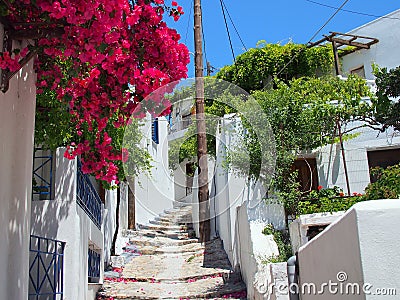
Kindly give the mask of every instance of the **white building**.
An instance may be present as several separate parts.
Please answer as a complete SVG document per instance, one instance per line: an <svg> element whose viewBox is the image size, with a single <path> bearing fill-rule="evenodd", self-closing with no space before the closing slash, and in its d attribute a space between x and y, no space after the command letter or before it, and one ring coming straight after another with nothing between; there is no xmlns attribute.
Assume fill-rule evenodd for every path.
<svg viewBox="0 0 400 300"><path fill-rule="evenodd" d="M134 179L134 182L129 182L130 187L134 186L135 208L135 220L137 224L148 224L150 220L162 213L165 209L173 207L174 197L174 184L173 177L169 169L168 156L168 138L169 123L166 117L153 118L147 113L142 129L143 137L142 145L149 153L152 159L151 163L152 167L149 174L142 173Z"/></svg>
<svg viewBox="0 0 400 300"><path fill-rule="evenodd" d="M29 288L29 299L47 293L60 295L60 299L81 299L85 300L94 299L96 293L102 282L104 261L108 261L109 252L115 227L115 205L116 191L106 191L102 200L98 193L99 188L93 179L81 172L79 159L69 160L64 157L65 148L58 148L53 155L50 151L35 151L34 167L36 182L42 186L48 183L49 194L39 195L33 194L31 208L31 227L29 271L30 275ZM47 168L47 164L52 164L51 169Z"/></svg>
<svg viewBox="0 0 400 300"><path fill-rule="evenodd" d="M395 50L400 46L400 9L351 31L346 34L377 39L377 43L371 45L369 49L361 49L341 57L341 74L345 77L354 72L367 79L368 84L373 92L376 90L372 68L373 64L390 69L400 65L400 52ZM357 137L344 142L344 155L347 166L350 189L351 193L363 193L365 188L370 182L370 175L369 171L371 167L393 165L400 162L400 134L391 130L381 133L370 128L366 127L351 132L359 134ZM312 184L314 188L319 185L326 187L339 186L347 194L347 188L343 156L339 144L329 145L300 157L297 166L303 176L302 181L309 183L310 173L309 168L304 162L305 158L313 169L314 174L318 174ZM370 39L357 38L357 41L369 43ZM354 122L349 124L349 127L362 125ZM352 37L336 35L348 40Z"/></svg>
<svg viewBox="0 0 400 300"><path fill-rule="evenodd" d="M0 235L2 239L0 246L0 263L2 267L0 271L0 299L26 299L28 294L29 272L29 249L32 173L33 134L34 128L36 89L35 85L36 75L33 70L33 61L30 61L10 79L8 92L0 92L0 102L2 107L0 111L0 134L1 138L0 155L1 164L0 175ZM3 49L4 26L0 23L0 49Z"/></svg>
<svg viewBox="0 0 400 300"><path fill-rule="evenodd" d="M0 100L2 107L0 114L0 135L2 139L0 154L1 160L0 181L0 229L2 241L0 245L0 263L2 267L0 273L0 299L42 299L49 297L56 299L93 299L103 277L103 262L110 255L105 250L109 246L115 226L115 192L106 192L105 207L98 197L96 190L88 177L79 172L77 160L69 161L63 157L63 149L58 149L49 160L49 153L37 152L37 158L33 160L34 150L34 129L36 98L36 75L33 69L32 59L10 78L8 89L0 92ZM0 49L3 49L5 27L0 23ZM36 195L32 195L33 176L32 169L36 170L36 186L42 186L34 191ZM13 41L13 46L21 48L18 41ZM9 82L1 81L2 89ZM0 70L0 78L7 74ZM44 174L52 174L52 180Z"/></svg>

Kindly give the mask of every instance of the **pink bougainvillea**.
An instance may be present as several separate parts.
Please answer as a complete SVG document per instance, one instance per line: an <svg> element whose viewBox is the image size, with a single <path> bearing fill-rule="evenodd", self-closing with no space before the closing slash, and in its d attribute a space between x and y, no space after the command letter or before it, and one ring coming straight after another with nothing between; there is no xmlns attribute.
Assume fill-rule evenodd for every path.
<svg viewBox="0 0 400 300"><path fill-rule="evenodd" d="M183 12L181 7L174 1L171 7L166 6L163 0L112 0L63 0L59 1L41 0L15 0L9 5L7 18L17 30L42 29L61 33L46 35L38 39L35 45L29 47L37 52L36 68L38 76L37 85L38 94L46 87L55 91L59 100L68 103L69 111L76 123L78 136L82 136L82 140L68 146L65 156L71 159L81 155L84 173L92 173L99 179L110 182L118 180L117 175L118 169L114 162L127 158L113 147L111 138L107 131L108 126L120 127L126 125L129 118L141 102L140 107L149 107L166 106L165 101L160 101L158 97L146 98L150 93L162 86L186 77L189 54L186 46L179 42L180 36L175 30L168 27L163 19L166 13L177 20ZM0 55L0 68L13 71L19 67L19 61L27 52L28 48L10 52L5 52ZM137 116L143 116L142 110ZM91 134L82 135L83 131ZM145 103L152 100L156 103Z"/></svg>

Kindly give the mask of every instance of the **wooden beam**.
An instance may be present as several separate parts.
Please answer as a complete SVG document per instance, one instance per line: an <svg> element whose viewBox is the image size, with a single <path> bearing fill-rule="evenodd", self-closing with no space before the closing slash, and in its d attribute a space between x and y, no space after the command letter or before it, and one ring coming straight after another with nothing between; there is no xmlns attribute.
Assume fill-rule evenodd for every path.
<svg viewBox="0 0 400 300"><path fill-rule="evenodd" d="M27 55L22 59L19 61L20 67L19 69L11 72L11 71L2 70L1 75L1 77L0 88L3 93L7 92L7 91L9 87L9 82L12 77L24 66L36 55L36 51L29 51Z"/></svg>
<svg viewBox="0 0 400 300"><path fill-rule="evenodd" d="M354 46L363 49L368 49L371 47L367 44L365 44L357 42L347 40L335 37L332 37L331 40L342 45Z"/></svg>
<svg viewBox="0 0 400 300"><path fill-rule="evenodd" d="M335 36L339 35L340 36L346 36L359 38L363 39L374 40L378 41L378 39L365 36L356 35L343 33L335 32L329 32Z"/></svg>
<svg viewBox="0 0 400 300"><path fill-rule="evenodd" d="M311 48L322 43L326 41L328 41L328 37L326 35L324 38L317 41L313 43L309 43L307 46L307 48Z"/></svg>
<svg viewBox="0 0 400 300"><path fill-rule="evenodd" d="M56 37L60 36L64 33L64 29L60 27L56 27L58 28L48 28L42 29L38 28L34 29L18 30L10 30L8 34L12 40L27 40L31 39L32 40L42 38Z"/></svg>

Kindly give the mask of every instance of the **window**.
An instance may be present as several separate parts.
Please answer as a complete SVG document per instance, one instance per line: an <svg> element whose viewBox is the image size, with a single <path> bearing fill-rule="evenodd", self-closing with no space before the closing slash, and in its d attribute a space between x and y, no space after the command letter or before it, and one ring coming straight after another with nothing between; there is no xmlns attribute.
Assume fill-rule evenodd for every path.
<svg viewBox="0 0 400 300"><path fill-rule="evenodd" d="M316 159L314 158L308 158L306 159L298 159L294 162L293 169L298 171L298 181L300 184L301 191L306 192L304 191L315 190L318 188L318 177Z"/></svg>
<svg viewBox="0 0 400 300"><path fill-rule="evenodd" d="M154 143L159 144L159 129L158 118L152 118L152 139Z"/></svg>
<svg viewBox="0 0 400 300"><path fill-rule="evenodd" d="M368 159L368 163L370 170L371 168L378 167L387 168L388 166L392 166L400 163L400 148L395 148L397 149L376 150L367 152ZM377 178L373 178L370 173L370 181L375 183L376 179Z"/></svg>
<svg viewBox="0 0 400 300"><path fill-rule="evenodd" d="M364 66L360 66L360 67L350 70L351 75L352 74L355 74L361 77L361 78L365 78L365 71Z"/></svg>
<svg viewBox="0 0 400 300"><path fill-rule="evenodd" d="M91 249L89 244L88 255L88 282L91 283L98 283L100 279L100 269L101 257L100 253L96 252L95 250Z"/></svg>

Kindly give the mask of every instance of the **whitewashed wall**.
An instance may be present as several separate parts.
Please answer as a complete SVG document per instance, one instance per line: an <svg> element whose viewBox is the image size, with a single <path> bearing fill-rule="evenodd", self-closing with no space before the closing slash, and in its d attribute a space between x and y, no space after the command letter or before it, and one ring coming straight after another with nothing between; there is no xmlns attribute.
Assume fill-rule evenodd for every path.
<svg viewBox="0 0 400 300"><path fill-rule="evenodd" d="M300 273L300 286L305 283L313 283L319 288L323 283L336 282L339 289L341 282L346 289L346 284L356 283L362 288L363 284L369 284L372 292L376 292L378 288L397 288L397 296L364 295L363 293L346 295L339 292L335 295L328 292L326 287L325 293L316 295L307 293L302 295L302 300L317 299L397 299L400 288L400 269L397 267L400 263L398 252L400 241L397 237L400 224L400 202L396 200L376 200L357 203L341 218L330 225L321 233L300 249L298 254ZM339 278L346 279L341 281L337 277L341 273Z"/></svg>
<svg viewBox="0 0 400 300"><path fill-rule="evenodd" d="M265 274L264 269L267 266L262 262L271 257L280 255L277 245L274 240L272 235L264 235L262 232L265 227L268 223L258 220L249 221L248 208L248 203L246 202L237 208L237 214L235 230L236 236L238 241L237 245L238 261L243 279L247 287L247 293L248 299L264 299L264 294L268 294L268 288L265 287L268 283L267 277L264 278Z"/></svg>
<svg viewBox="0 0 400 300"><path fill-rule="evenodd" d="M135 196L136 222L140 224L146 224L156 216L161 213L167 208L172 208L174 199L174 184L168 164L168 141L167 137L168 133L168 121L163 117L159 117L159 144L152 142L150 116L148 113L146 122L142 129L144 134L143 146L146 147L153 159L151 172L150 176L141 173L135 181Z"/></svg>
<svg viewBox="0 0 400 300"><path fill-rule="evenodd" d="M379 18L349 32L351 34L370 37L380 39L377 44L372 45L370 49L364 49L348 55L344 56L342 60L342 68L344 75L353 69L364 65L366 79L374 79L372 72L372 64L377 64L381 67L393 68L400 65L400 51L397 51L400 44L400 21L395 18L400 18L400 10L396 10L383 18Z"/></svg>
<svg viewBox="0 0 400 300"><path fill-rule="evenodd" d="M33 62L31 61L26 65L10 80L10 87L6 93L0 92L0 135L1 139L0 150L0 233L2 240L0 247L0 267L0 299L27 299L28 287L30 219L32 179L32 161L36 89L35 84L36 76L33 70ZM0 49L3 49L3 27L0 23Z"/></svg>
<svg viewBox="0 0 400 300"><path fill-rule="evenodd" d="M173 174L174 186L174 190L175 196L174 194L174 199L181 202L187 195L186 194L187 181L186 170L186 165L189 161L186 159L181 163L180 163L176 170L174 170Z"/></svg>
<svg viewBox="0 0 400 300"><path fill-rule="evenodd" d="M359 133L357 137L344 142L345 155L349 177L350 186L351 192L363 193L365 188L370 182L369 168L367 154L368 151L393 148L400 148L400 137L396 137L392 132L388 131L379 134L379 132L367 127L353 131L352 133ZM342 155L340 144L338 143L333 145L327 145L316 151L316 157L319 180L319 184L324 187L340 186L346 194L347 188ZM361 122L353 122L349 127L359 126Z"/></svg>
<svg viewBox="0 0 400 300"><path fill-rule="evenodd" d="M293 254L295 254L299 249L299 248L307 243L309 238L307 235L309 227L318 226L326 226L330 224L342 216L345 213L342 211L340 212L328 212L311 214L301 215L289 224L289 230L291 243Z"/></svg>
<svg viewBox="0 0 400 300"><path fill-rule="evenodd" d="M103 228L104 238L104 260L106 264L109 264L111 255L111 247L114 234L116 227L116 216L117 194L117 190L106 191L105 197L104 214Z"/></svg>
<svg viewBox="0 0 400 300"><path fill-rule="evenodd" d="M64 299L76 299L89 300L87 297L89 288L87 263L88 259L88 250L89 246L97 252L101 254L101 261L104 261L104 236L100 229L96 227L92 221L88 216L76 202L76 175L77 165L76 160L69 160L63 157L65 149L60 147L56 152L56 164L54 180L55 190L55 195L54 200L32 201L31 229L31 233L38 236L54 239L66 242L64 254ZM103 264L101 264L101 279L103 276Z"/></svg>
<svg viewBox="0 0 400 300"><path fill-rule="evenodd" d="M382 67L393 68L400 65L400 51L396 51L400 44L400 22L394 18L400 18L400 9L389 14L383 18L379 18L349 32L351 34L377 38L380 40L377 44L372 45L370 49L359 50L342 58L342 70L345 77L352 69L364 66L366 78L370 80L374 79L372 72L372 64L376 64ZM369 168L367 158L367 151L400 147L400 138L391 131L387 131L378 135L378 132L368 128L355 131L361 134L357 138L349 140L344 143L346 161L348 166L351 192L363 193L365 188L370 181L369 174ZM317 160L320 185L324 187L330 187L336 185L340 187L347 193L347 188L344 173L343 160L339 144L325 146L317 152ZM349 126L355 126L360 125L360 123L356 123Z"/></svg>
<svg viewBox="0 0 400 300"><path fill-rule="evenodd" d="M285 225L284 211L282 205L272 202L268 203L262 199L265 194L264 188L256 183L248 182L245 178L238 175L233 170L229 170L225 167L226 153L226 149L235 142L235 127L239 121L238 119L231 120L227 117L223 122L216 136L217 144L217 155L214 173L214 177L211 183L212 185L211 205L213 214L212 226L214 233L219 235L224 242L224 246L233 267L238 263L237 244L238 246L237 236L235 231L237 224L237 208L246 202L248 222L257 221L261 221L265 223L272 223L278 229L283 229Z"/></svg>

